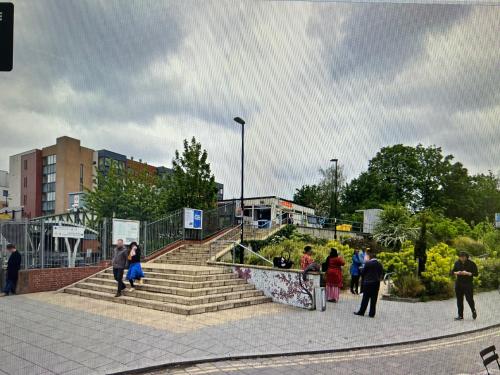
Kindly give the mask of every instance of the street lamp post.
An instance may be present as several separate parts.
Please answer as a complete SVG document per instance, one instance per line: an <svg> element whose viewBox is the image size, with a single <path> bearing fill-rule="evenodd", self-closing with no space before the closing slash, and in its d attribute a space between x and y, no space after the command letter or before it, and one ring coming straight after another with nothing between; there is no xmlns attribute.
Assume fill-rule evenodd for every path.
<svg viewBox="0 0 500 375"><path fill-rule="evenodd" d="M245 122L241 117L236 117L232 120L241 125L241 194L240 199L241 215L242 221L241 219L241 224L240 243L243 244L244 236L244 128ZM240 250L239 258L241 265L243 262L243 251Z"/></svg>
<svg viewBox="0 0 500 375"><path fill-rule="evenodd" d="M337 237L337 225L336 221L337 215L337 203L338 177L338 159L334 158L336 159L331 159L330 161L335 163L335 177L333 195L334 195L333 200L333 206L334 226L334 238L336 241Z"/></svg>

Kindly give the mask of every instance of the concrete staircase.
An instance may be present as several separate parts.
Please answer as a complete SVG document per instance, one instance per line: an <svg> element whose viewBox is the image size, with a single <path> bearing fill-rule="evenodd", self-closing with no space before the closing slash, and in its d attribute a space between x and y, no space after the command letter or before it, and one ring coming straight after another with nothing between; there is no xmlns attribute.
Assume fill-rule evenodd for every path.
<svg viewBox="0 0 500 375"><path fill-rule="evenodd" d="M128 284L121 297L114 297L116 290L116 285L111 268L64 289L64 292L82 296L185 315L190 315L270 302L272 300L265 296L251 284L240 278L229 268L216 266L210 267L206 265L210 255L210 243L183 245L182 246L150 262L141 264L145 274L142 285L136 284L135 290L131 291Z"/></svg>

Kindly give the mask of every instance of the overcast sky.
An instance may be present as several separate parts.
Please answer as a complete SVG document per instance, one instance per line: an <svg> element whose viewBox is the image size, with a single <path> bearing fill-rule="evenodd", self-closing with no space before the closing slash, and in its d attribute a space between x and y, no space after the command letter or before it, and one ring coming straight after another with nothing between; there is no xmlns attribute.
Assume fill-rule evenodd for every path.
<svg viewBox="0 0 500 375"><path fill-rule="evenodd" d="M0 74L0 169L8 169L8 155L53 144L58 136L67 135L81 139L83 145L95 149L105 148L156 164L170 166L175 149L182 147L182 140L194 135L207 150L216 179L226 185L226 198L239 195L240 129L231 119L237 115L246 119L246 194L292 196L294 188L317 181L319 167L327 167L329 158L339 157L350 179L358 175L381 147L398 143L441 146L474 173L500 170L500 6L378 4L313 2L199 1L63 1L39 0L35 1L15 1L14 71Z"/></svg>

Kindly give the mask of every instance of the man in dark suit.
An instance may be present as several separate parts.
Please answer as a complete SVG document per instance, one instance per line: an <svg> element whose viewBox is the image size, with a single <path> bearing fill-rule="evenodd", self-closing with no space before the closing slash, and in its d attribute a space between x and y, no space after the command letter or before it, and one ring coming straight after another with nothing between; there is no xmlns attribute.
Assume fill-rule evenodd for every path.
<svg viewBox="0 0 500 375"><path fill-rule="evenodd" d="M18 274L21 267L21 263L22 259L20 254L17 250L14 244L8 244L6 248L11 254L8 261L6 283L5 287L3 291L4 293L0 296L7 296L10 294L15 294L18 278Z"/></svg>
<svg viewBox="0 0 500 375"><path fill-rule="evenodd" d="M452 274L456 276L455 289L457 301L458 315L454 320L463 320L464 300L464 296L467 301L472 312L473 319L477 319L477 313L473 296L473 277L478 276L478 270L476 264L469 259L469 255L465 252L459 252L459 260L455 262L452 272Z"/></svg>
<svg viewBox="0 0 500 375"><path fill-rule="evenodd" d="M359 311L354 313L355 314L363 317L370 302L369 317L375 317L376 311L376 307L380 285L384 275L383 265L377 260L372 252L367 251L366 256L367 259L364 266L361 270L363 295L361 305Z"/></svg>

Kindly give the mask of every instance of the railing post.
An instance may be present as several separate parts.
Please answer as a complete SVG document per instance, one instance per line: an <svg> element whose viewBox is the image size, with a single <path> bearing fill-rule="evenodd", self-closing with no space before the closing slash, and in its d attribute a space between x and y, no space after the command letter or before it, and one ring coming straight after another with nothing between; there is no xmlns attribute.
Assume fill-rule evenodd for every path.
<svg viewBox="0 0 500 375"><path fill-rule="evenodd" d="M144 256L148 255L147 254L147 221L144 221L143 236L144 242L143 246L144 252Z"/></svg>
<svg viewBox="0 0 500 375"><path fill-rule="evenodd" d="M102 260L107 260L107 254L108 238L107 233L108 231L107 218L104 218L102 223L103 229L101 233L102 235L101 241L102 241L101 247L102 253Z"/></svg>
<svg viewBox="0 0 500 375"><path fill-rule="evenodd" d="M41 219L40 230L40 252L39 256L40 268L44 269L45 258L44 260L45 250L45 223L44 219Z"/></svg>
<svg viewBox="0 0 500 375"><path fill-rule="evenodd" d="M28 269L28 238L29 222L25 222L23 226L24 226L24 269Z"/></svg>

